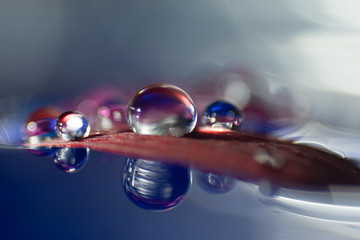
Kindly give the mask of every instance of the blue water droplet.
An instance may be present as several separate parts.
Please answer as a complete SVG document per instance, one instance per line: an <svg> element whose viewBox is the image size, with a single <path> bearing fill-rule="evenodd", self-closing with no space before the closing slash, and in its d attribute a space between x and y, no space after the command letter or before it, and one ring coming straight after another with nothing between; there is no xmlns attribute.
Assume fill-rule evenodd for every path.
<svg viewBox="0 0 360 240"><path fill-rule="evenodd" d="M58 168L65 172L69 173L73 173L78 171L84 166L88 159L89 153L90 152L89 148L62 148L56 151L55 155L54 162Z"/></svg>
<svg viewBox="0 0 360 240"><path fill-rule="evenodd" d="M71 111L61 114L59 117L56 124L56 132L58 136L64 140L78 140L80 139L88 136L90 132L90 126L86 118L82 113L75 111Z"/></svg>
<svg viewBox="0 0 360 240"><path fill-rule="evenodd" d="M137 92L129 102L127 112L128 123L132 131L139 134L150 135L169 135L179 137L191 132L195 128L197 117L197 113L193 102L189 95L181 89L171 84L155 84L146 87Z"/></svg>
<svg viewBox="0 0 360 240"><path fill-rule="evenodd" d="M163 163L140 159L128 158L123 177L123 185L125 192L129 198L131 200L138 206L145 209L154 210L168 210L178 205L189 190L191 182L191 176L190 172L187 168Z"/></svg>
<svg viewBox="0 0 360 240"><path fill-rule="evenodd" d="M244 119L244 115L242 111L230 103L223 101L216 101L208 106L205 110L202 116L201 120L203 125L218 128L223 128L233 130L240 130L242 123Z"/></svg>

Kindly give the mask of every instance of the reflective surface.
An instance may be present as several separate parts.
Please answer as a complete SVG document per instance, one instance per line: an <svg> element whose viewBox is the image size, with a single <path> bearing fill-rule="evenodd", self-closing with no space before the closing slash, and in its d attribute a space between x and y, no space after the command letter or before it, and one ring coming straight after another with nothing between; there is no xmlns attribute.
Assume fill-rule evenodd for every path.
<svg viewBox="0 0 360 240"><path fill-rule="evenodd" d="M127 114L129 126L135 133L149 135L169 135L179 137L191 132L195 127L197 118L197 114L194 103L188 94L180 88L170 84L155 84L144 88L137 92L129 102Z"/></svg>
<svg viewBox="0 0 360 240"><path fill-rule="evenodd" d="M202 237L209 239L236 239L261 240L290 238L297 239L310 238L315 235L319 239L357 239L360 233L359 204L360 189L355 187L351 188L333 186L326 190L306 190L278 188L270 194L264 194L271 184L264 182L256 184L235 180L232 188L221 194L215 194L205 189L199 178L195 177L185 197L176 207L167 211L150 211L139 206L131 200L122 185L123 177L122 170L129 166L126 157L118 156L96 152L91 152L91 157L81 171L74 174L66 174L53 165L53 156L42 157L34 156L23 150L6 149L2 148L0 152L0 186L2 190L0 201L0 227L2 239L119 239L123 238L134 239L156 238L161 239L198 239ZM145 174L140 178L150 180L151 166L144 163L138 173ZM159 176L159 169L155 163L155 175ZM160 181L143 181L145 185ZM194 176L204 174L195 170Z"/></svg>
<svg viewBox="0 0 360 240"><path fill-rule="evenodd" d="M98 116L98 111L102 106L111 107L94 98L83 95L84 91L108 84L112 90L116 87L131 95L143 86L160 82L168 82L180 86L190 94L199 110L203 110L209 102L222 98L236 102L244 111L248 121L244 122L243 129L254 133L271 134L298 142L320 146L341 153L359 163L360 117L358 103L360 99L359 72L360 35L359 2L355 0L321 0L307 1L295 0L253 1L223 0L176 1L158 0L157 4L115 0L97 1L20 0L0 2L0 97L0 143L17 145L24 138L23 126L30 111L44 104L60 104L65 111L87 109L90 114L89 122L103 131L115 126L110 117ZM75 174L65 174L54 165L52 150L43 152L38 149L22 150L1 146L0 151L0 239L215 239L320 239L331 240L359 238L359 188L332 186L321 190L283 189L265 181L254 185L236 180L233 187L221 195L208 192L196 177L191 188L181 203L174 209L164 212L147 211L133 204L122 189L122 172L126 158L93 152L85 167ZM256 152L257 160L267 166L282 167L283 162L269 152ZM53 137L44 135L31 138L36 142ZM217 178L208 176L210 186L217 186ZM175 123L175 117L163 123ZM42 158L37 155L49 155Z"/></svg>

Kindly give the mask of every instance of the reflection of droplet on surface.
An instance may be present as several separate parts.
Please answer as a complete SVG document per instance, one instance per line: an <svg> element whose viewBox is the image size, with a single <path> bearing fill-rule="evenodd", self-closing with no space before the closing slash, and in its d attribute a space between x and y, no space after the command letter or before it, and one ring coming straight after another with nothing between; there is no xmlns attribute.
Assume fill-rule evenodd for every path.
<svg viewBox="0 0 360 240"><path fill-rule="evenodd" d="M76 172L78 171L84 166L88 159L89 153L90 152L89 148L60 148L55 154L54 162L58 168L65 172L70 173Z"/></svg>
<svg viewBox="0 0 360 240"><path fill-rule="evenodd" d="M59 117L56 124L56 132L58 136L64 140L77 140L88 136L90 132L90 126L86 118L82 113L74 111L68 111L70 112L66 112L59 116Z"/></svg>
<svg viewBox="0 0 360 240"><path fill-rule="evenodd" d="M189 189L191 184L191 176L190 171L186 168L163 163L139 159L128 158L126 167L125 168L123 176L123 186L126 194L136 205L142 208L152 210L167 210L174 207L180 203Z"/></svg>
<svg viewBox="0 0 360 240"><path fill-rule="evenodd" d="M30 146L26 148L26 151L35 156L37 156L41 157L54 155L57 150L57 148L51 147L32 146L31 146Z"/></svg>
<svg viewBox="0 0 360 240"><path fill-rule="evenodd" d="M147 135L169 135L178 137L191 132L195 128L197 117L197 113L193 102L188 94L178 87L168 84L155 84L146 87L137 92L134 97L130 101L128 107L127 114L129 126L135 133Z"/></svg>
<svg viewBox="0 0 360 240"><path fill-rule="evenodd" d="M232 177L220 175L212 173L201 173L198 178L201 185L203 189L209 192L218 193L225 193L229 191L234 188L235 183L235 179L232 178Z"/></svg>
<svg viewBox="0 0 360 240"><path fill-rule="evenodd" d="M271 180L261 179L263 180L259 180L257 184L258 184L258 186L259 192L265 196L266 196L270 197L275 195L277 191L277 186L270 181Z"/></svg>
<svg viewBox="0 0 360 240"><path fill-rule="evenodd" d="M202 117L202 124L217 128L223 128L233 130L240 130L242 123L244 119L244 115L241 110L240 110L230 103L223 101L216 101L208 106L205 111Z"/></svg>

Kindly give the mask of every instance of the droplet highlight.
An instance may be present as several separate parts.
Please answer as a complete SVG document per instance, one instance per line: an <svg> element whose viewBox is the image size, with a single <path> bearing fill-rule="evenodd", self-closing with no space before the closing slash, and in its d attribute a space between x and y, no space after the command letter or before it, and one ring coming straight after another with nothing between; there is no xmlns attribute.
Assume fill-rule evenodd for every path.
<svg viewBox="0 0 360 240"><path fill-rule="evenodd" d="M61 114L59 117L56 124L56 132L58 136L64 140L78 140L80 139L88 136L90 132L90 126L86 118L82 113L75 111L71 111Z"/></svg>

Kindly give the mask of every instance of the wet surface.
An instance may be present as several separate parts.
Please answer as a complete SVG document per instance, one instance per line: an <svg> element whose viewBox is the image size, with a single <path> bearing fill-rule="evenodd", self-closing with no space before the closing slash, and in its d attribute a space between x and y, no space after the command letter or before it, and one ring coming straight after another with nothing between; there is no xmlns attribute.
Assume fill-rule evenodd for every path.
<svg viewBox="0 0 360 240"><path fill-rule="evenodd" d="M189 190L176 206L166 211L153 211L134 204L135 199L130 199L122 185L127 157L91 151L86 165L75 173L67 173L59 169L54 162L54 156L39 157L21 149L0 149L0 185L2 197L0 199L0 225L2 239L97 239L101 238L112 239L144 239L149 237L159 239L197 239L201 238L214 239L280 239L284 238L299 239L305 236L318 236L318 239L355 239L358 235L360 206L357 200L360 194L359 188L334 187L319 191L288 189L274 186L268 181L260 181L255 184L237 180L233 180L232 186L225 191L209 190L209 185L204 185L202 176L209 173L192 169ZM157 189L152 187L152 193Z"/></svg>

